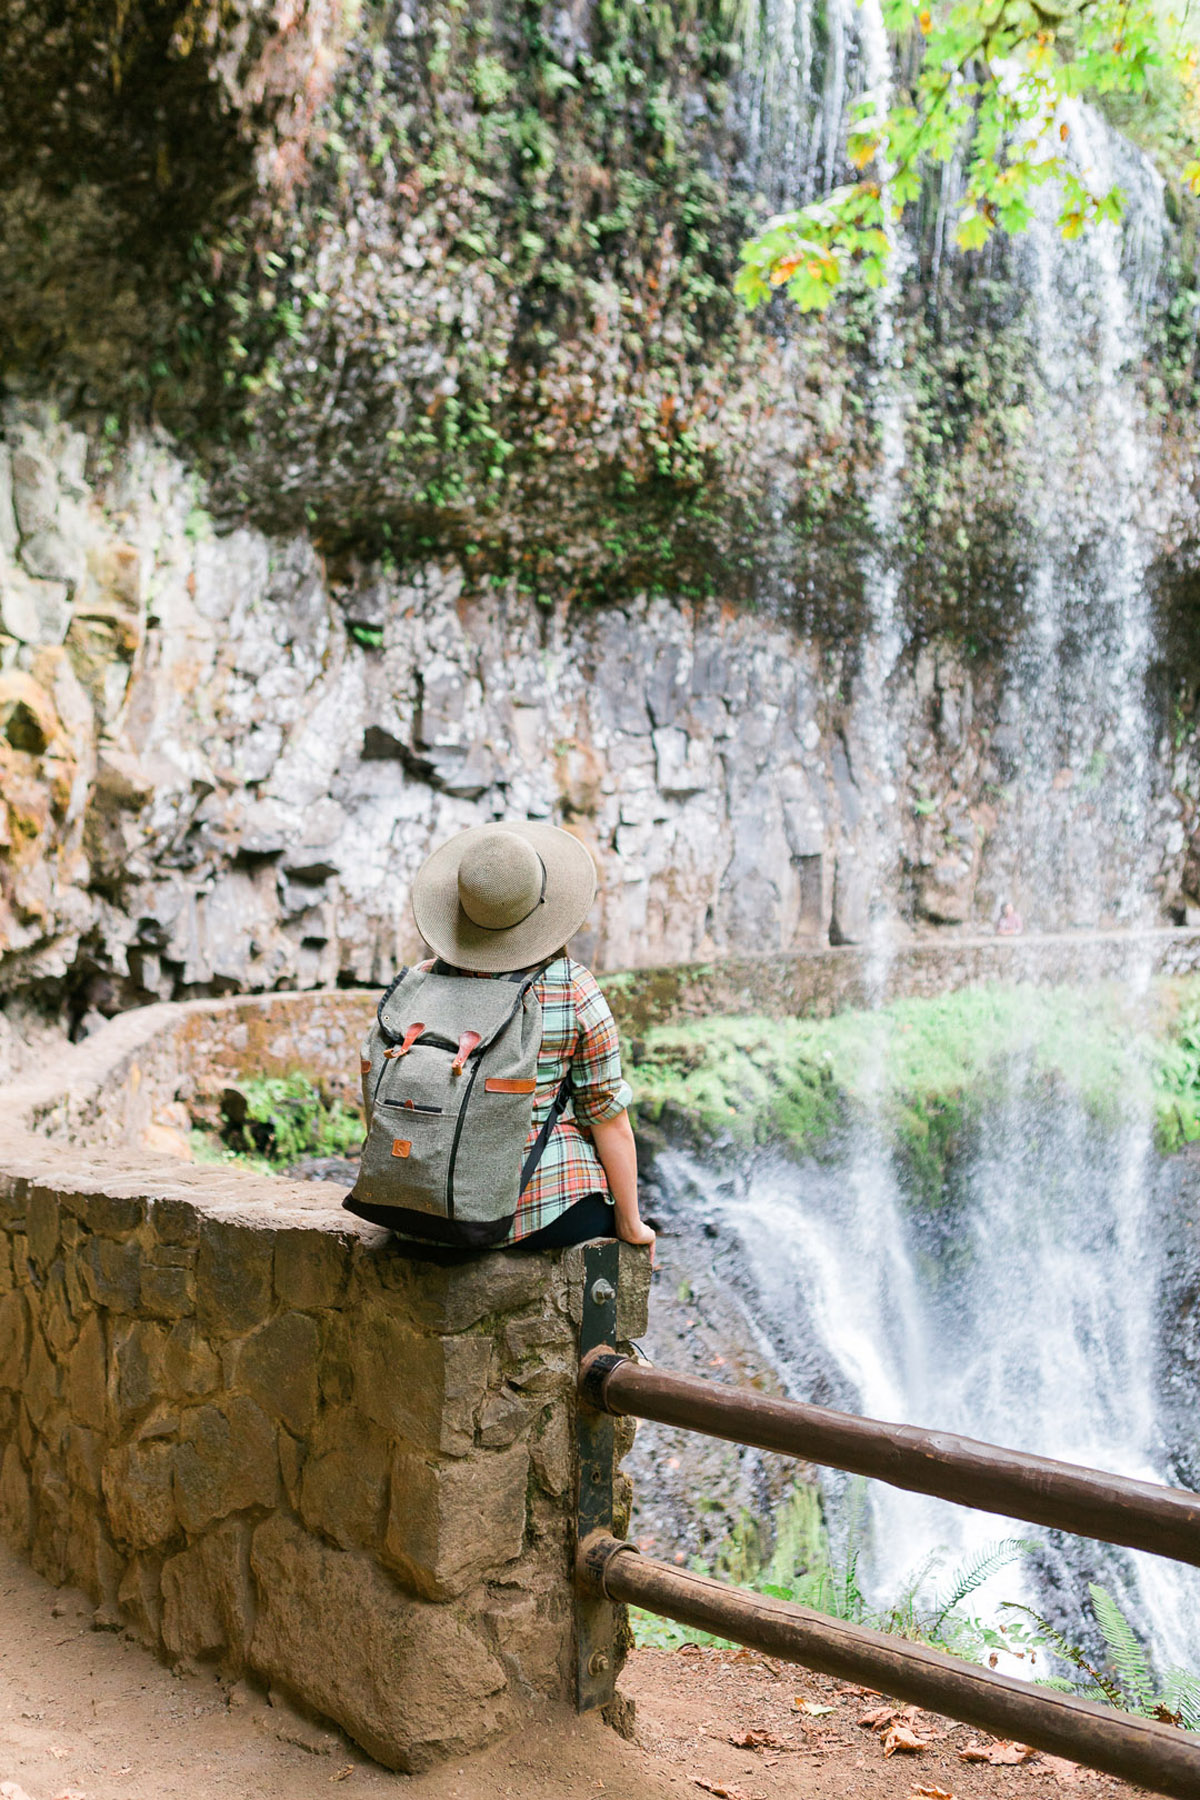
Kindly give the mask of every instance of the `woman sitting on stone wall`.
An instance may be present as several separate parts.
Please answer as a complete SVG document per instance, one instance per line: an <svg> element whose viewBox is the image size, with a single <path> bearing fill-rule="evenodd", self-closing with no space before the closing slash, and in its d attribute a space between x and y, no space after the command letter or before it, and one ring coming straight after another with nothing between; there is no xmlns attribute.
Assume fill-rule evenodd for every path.
<svg viewBox="0 0 1200 1800"><path fill-rule="evenodd" d="M368 1126L359 1179L344 1205L362 1218L389 1226L416 1247L551 1249L613 1234L633 1244L653 1244L655 1233L639 1216L635 1143L627 1109L632 1094L621 1073L617 1027L593 975L562 947L585 921L595 895L595 869L587 848L563 829L524 821L466 829L428 857L416 876L412 898L414 919L436 958L402 974L384 996L363 1053L363 1087Z"/></svg>

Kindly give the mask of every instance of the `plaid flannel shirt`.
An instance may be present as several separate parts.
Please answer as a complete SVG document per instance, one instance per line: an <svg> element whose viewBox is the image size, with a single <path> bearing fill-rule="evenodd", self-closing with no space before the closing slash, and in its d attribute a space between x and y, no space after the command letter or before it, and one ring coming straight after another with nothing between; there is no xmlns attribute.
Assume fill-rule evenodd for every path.
<svg viewBox="0 0 1200 1800"><path fill-rule="evenodd" d="M612 1013L589 969L563 955L545 967L532 988L542 1007L543 1031L537 1066L537 1085L525 1155L533 1144L564 1079L569 1074L570 1098L553 1130L532 1179L521 1198L507 1242L515 1242L548 1225L579 1200L594 1193L610 1199L606 1176L587 1127L617 1116L630 1105L632 1090L622 1076L618 1033Z"/></svg>

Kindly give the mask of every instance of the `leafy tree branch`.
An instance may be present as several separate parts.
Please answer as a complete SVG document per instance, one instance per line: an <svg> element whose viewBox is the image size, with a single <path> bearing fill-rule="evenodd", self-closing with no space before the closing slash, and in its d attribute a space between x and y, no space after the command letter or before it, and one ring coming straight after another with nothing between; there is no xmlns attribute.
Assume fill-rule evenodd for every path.
<svg viewBox="0 0 1200 1800"><path fill-rule="evenodd" d="M852 275L869 287L885 281L895 225L919 194L923 177L933 168L962 158L964 190L954 237L962 249L980 249L995 230L1018 234L1032 222L1034 190L1051 182L1058 185L1058 229L1072 239L1102 220L1119 221L1126 197L1071 146L1075 99L1113 94L1143 95L1153 74L1163 72L1174 83L1182 128L1192 145L1200 135L1200 86L1196 51L1176 18L1159 14L1154 0L1079 0L1060 9L1044 0L956 0L933 13L923 0L884 0L884 21L894 37L923 42L911 90L894 97L870 92L855 104L847 147L849 160L863 175L804 208L776 217L744 247L735 290L752 309L781 287L804 311L821 310ZM1192 193L1200 193L1200 160L1193 155L1181 173Z"/></svg>

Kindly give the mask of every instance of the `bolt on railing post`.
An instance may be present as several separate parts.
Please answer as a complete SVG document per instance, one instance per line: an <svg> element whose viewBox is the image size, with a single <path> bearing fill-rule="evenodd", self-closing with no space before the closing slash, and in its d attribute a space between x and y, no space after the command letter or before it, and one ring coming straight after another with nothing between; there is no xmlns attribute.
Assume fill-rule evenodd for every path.
<svg viewBox="0 0 1200 1800"><path fill-rule="evenodd" d="M614 1425L612 1416L590 1406L581 1394L576 1401L577 1500L576 1515L576 1542L578 1547L591 1534L613 1532L614 1459ZM616 1608L602 1592L575 1585L577 1661L576 1707L580 1712L608 1706L614 1697L616 1669ZM581 1362L592 1352L616 1345L620 1245L615 1240L586 1244L583 1249L584 1278L579 1350Z"/></svg>

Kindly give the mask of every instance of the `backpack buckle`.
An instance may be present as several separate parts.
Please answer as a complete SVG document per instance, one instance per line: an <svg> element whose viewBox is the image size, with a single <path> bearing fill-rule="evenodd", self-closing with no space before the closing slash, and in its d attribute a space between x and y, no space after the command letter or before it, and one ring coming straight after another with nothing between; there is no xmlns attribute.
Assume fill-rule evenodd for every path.
<svg viewBox="0 0 1200 1800"><path fill-rule="evenodd" d="M451 1074L459 1077L463 1072L466 1059L482 1040L479 1032L469 1031L464 1031L460 1037L457 1051L451 1066Z"/></svg>

